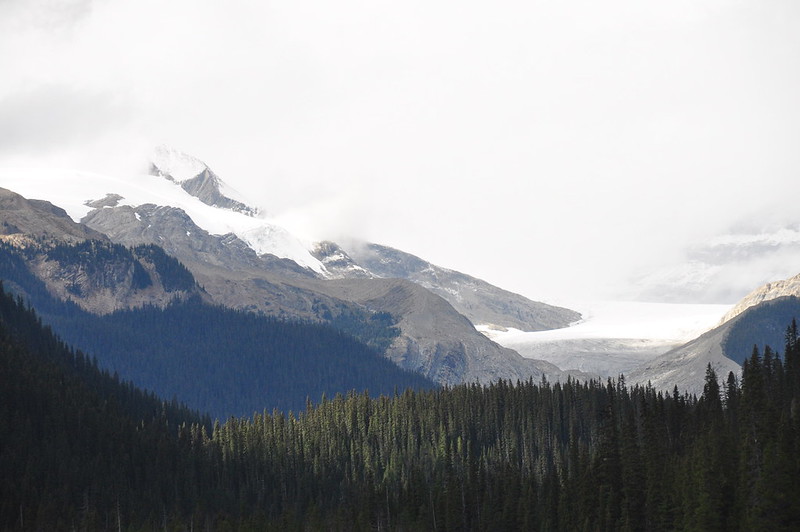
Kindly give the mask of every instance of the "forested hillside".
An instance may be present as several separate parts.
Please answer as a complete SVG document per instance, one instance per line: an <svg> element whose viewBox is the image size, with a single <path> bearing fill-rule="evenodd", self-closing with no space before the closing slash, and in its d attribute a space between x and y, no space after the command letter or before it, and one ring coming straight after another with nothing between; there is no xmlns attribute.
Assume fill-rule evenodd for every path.
<svg viewBox="0 0 800 532"><path fill-rule="evenodd" d="M34 315L5 294L0 299L0 491L0 528L11 530L73 529L92 530L191 529L237 530L796 530L800 524L800 419L796 407L800 390L800 341L795 323L786 332L785 356L779 358L771 348L754 349L744 365L741 383L731 374L721 384L709 367L702 397L656 394L652 388L628 387L622 382L510 383L502 381L490 386L471 385L378 397L355 393L326 399L298 414L264 413L249 419L233 418L208 430L206 421L117 382L43 331Z"/></svg>
<svg viewBox="0 0 800 532"><path fill-rule="evenodd" d="M100 317L80 313L53 319L54 326L67 342L97 355L102 365L165 397L174 397L217 418L224 419L231 415L248 416L263 410L299 411L305 407L307 400L318 402L323 394L346 393L351 390L366 391L376 394L390 394L395 390L432 388L437 385L418 374L400 369L374 349L346 334L324 325L286 321L205 304L196 298L161 309L152 307L123 311Z"/></svg>
<svg viewBox="0 0 800 532"><path fill-rule="evenodd" d="M25 256L44 253L60 264L94 269L93 276L102 277L108 264L125 263L127 270L141 273L132 277L142 287L153 281L136 259L148 261L165 290L188 290L195 285L192 275L183 265L156 246L138 246L130 249L119 245L87 241L79 244L52 246L44 249L21 249L0 243L0 277L25 298L64 341L97 358L100 366L166 398L174 398L222 420L232 415L247 416L264 409L302 410L308 400L318 401L324 393L331 395L355 390L387 395L395 390L434 388L435 384L419 374L401 369L381 355L398 332L389 314L346 309L331 317L331 325L327 325L271 318L208 304L196 296L186 300L177 300L164 308L148 306L97 316L70 302L52 297L45 284L30 271Z"/></svg>
<svg viewBox="0 0 800 532"><path fill-rule="evenodd" d="M20 302L0 290L0 530L109 530L112 508L115 521L143 506L149 509L136 515L156 522L158 514L147 515L164 504L173 505L164 471L175 467L179 456L176 435L178 427L194 426L198 431L212 422L176 403L167 403L99 369L96 362L79 351L73 351L43 327L40 320Z"/></svg>
<svg viewBox="0 0 800 532"><path fill-rule="evenodd" d="M724 340L723 347L725 355L741 365L749 356L753 345L763 345L778 346L784 342L785 325L791 322L794 317L800 315L800 298L790 296L773 299L751 307L744 311L742 318L731 320L732 325Z"/></svg>

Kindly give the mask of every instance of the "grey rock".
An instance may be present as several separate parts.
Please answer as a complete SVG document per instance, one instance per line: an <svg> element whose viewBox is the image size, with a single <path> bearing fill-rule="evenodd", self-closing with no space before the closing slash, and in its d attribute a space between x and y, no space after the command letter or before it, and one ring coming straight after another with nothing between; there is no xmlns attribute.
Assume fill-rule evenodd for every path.
<svg viewBox="0 0 800 532"><path fill-rule="evenodd" d="M47 201L26 199L20 195L0 187L0 235L24 235L28 237L51 239L59 241L76 242L88 239L109 240L105 235L73 221L64 210Z"/></svg>
<svg viewBox="0 0 800 532"><path fill-rule="evenodd" d="M252 216L257 214L257 209L251 207L243 203L228 197L223 194L220 189L222 183L220 178L207 166L201 163L204 169L193 177L180 182L180 186L188 193L208 205L243 213ZM150 163L150 175L163 177L171 181L175 181L174 177L160 168L154 163Z"/></svg>
<svg viewBox="0 0 800 532"><path fill-rule="evenodd" d="M800 297L800 274L790 278L768 283L749 293L732 308L722 319L723 323L732 319L746 311L748 309L761 303L783 297L789 297L791 296Z"/></svg>
<svg viewBox="0 0 800 532"><path fill-rule="evenodd" d="M257 210L248 206L243 203L227 197L220 190L220 179L210 169L206 168L202 173L192 178L181 183L181 186L185 191L201 200L205 204L247 214L251 216L256 214Z"/></svg>
<svg viewBox="0 0 800 532"><path fill-rule="evenodd" d="M316 288L332 296L361 304L370 310L387 312L400 317L398 325L402 332L385 355L403 368L419 372L440 383L449 385L467 382L487 383L500 379L521 380L546 378L550 380L565 378L565 374L552 364L524 358L514 351L500 346L475 330L471 323L443 298L412 282L402 279L353 279L316 282Z"/></svg>
<svg viewBox="0 0 800 532"><path fill-rule="evenodd" d="M679 347L675 348L660 356L638 367L626 375L627 385L639 384L644 386L649 383L657 390L671 393L676 385L679 391L699 395L703 390L707 365L711 365L721 379L732 371L736 374L741 373L741 367L725 355L723 346L732 322L728 322Z"/></svg>
<svg viewBox="0 0 800 532"><path fill-rule="evenodd" d="M425 287L443 298L475 325L491 325L516 328L525 331L540 331L566 327L580 319L581 315L577 312L535 301L492 285L484 281L462 273L437 266L418 257L389 247L371 243L349 245L346 254L351 262L377 277L407 279ZM349 277L348 272L357 271L348 263L347 268L336 271L344 277Z"/></svg>
<svg viewBox="0 0 800 532"><path fill-rule="evenodd" d="M178 208L146 204L134 208L127 206L100 209L90 212L82 221L89 226L108 235L113 241L130 246L141 244L157 244L188 267L200 284L215 302L233 308L263 313L269 315L307 319L318 319L317 309L322 305L332 310L340 307L343 302L331 300L292 284L292 280L300 280L314 277L309 271L290 260L267 255L259 256L244 242L233 234L213 235L196 225L184 211Z"/></svg>

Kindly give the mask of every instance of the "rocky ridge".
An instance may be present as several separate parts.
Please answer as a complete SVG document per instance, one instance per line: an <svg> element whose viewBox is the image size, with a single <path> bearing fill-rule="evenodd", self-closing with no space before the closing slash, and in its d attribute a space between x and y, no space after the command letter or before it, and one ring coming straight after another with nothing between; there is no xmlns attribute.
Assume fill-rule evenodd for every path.
<svg viewBox="0 0 800 532"><path fill-rule="evenodd" d="M751 292L736 304L722 319L723 323L732 319L754 306L767 301L783 297L796 296L800 296L800 274L790 278L768 283Z"/></svg>
<svg viewBox="0 0 800 532"><path fill-rule="evenodd" d="M548 378L554 381L563 375L555 366L525 359L487 339L471 325L477 321L532 330L565 325L577 318L577 313L558 308L553 316L536 312L546 307L463 274L440 268L418 258L387 247L372 245L372 250L395 260L391 268L381 264L381 260L362 255L356 261L343 248L333 243L319 245L304 265L268 252L273 238L289 240L269 227L260 229L261 218L253 217L253 210L242 209L243 203L226 195L229 189L205 164L193 158L168 152L154 162L151 174L180 185L189 198L182 196L178 202L207 223L211 204L225 220L231 220L230 210L253 220L235 226L237 233L218 234L201 227L186 210L175 206L141 202L147 188L131 182L124 191L115 189L120 180L104 181L95 175L81 200L72 192L72 202L89 214L81 215L86 231L128 248L150 243L161 247L190 270L206 298L218 304L274 316L325 321L343 313L364 312L386 312L393 316L401 333L387 351L387 356L403 367L420 372L446 384L506 379ZM48 193L47 178L37 177L39 188L14 179L30 191ZM173 194L174 188L148 181L163 194ZM131 299L119 296L119 305L134 304ZM98 313L112 306L93 305ZM192 195L206 205L200 210L196 202Z"/></svg>
<svg viewBox="0 0 800 532"><path fill-rule="evenodd" d="M72 220L64 210L47 201L27 199L20 195L4 188L0 188L0 234L8 237L15 235L44 239L52 238L60 241L77 242L92 239L107 241L108 239L105 235Z"/></svg>
<svg viewBox="0 0 800 532"><path fill-rule="evenodd" d="M800 317L800 299L794 296L783 296L757 303L695 339L637 367L626 375L628 384L652 385L657 389L669 392L675 385L682 391L697 394L702 393L706 368L709 363L722 380L729 372L740 375L742 362L751 355L754 345L762 350L768 345L775 351L779 352L783 350L786 329L793 319Z"/></svg>
<svg viewBox="0 0 800 532"><path fill-rule="evenodd" d="M429 290L445 299L459 312L468 318L473 325L485 325L501 327L511 327L525 331L540 331L566 327L580 319L581 315L575 311L534 301L514 293L502 289L474 277L435 265L411 254L386 246L370 243L352 243L347 246L347 250L333 243L324 243L315 249L315 256L323 262L334 277L343 278L356 278L368 276L391 279L406 279Z"/></svg>

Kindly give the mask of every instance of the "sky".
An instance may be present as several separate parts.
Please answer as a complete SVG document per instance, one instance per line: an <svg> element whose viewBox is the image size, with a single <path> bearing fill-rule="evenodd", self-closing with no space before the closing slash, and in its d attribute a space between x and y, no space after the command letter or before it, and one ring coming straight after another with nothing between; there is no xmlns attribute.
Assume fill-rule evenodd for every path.
<svg viewBox="0 0 800 532"><path fill-rule="evenodd" d="M309 239L356 237L393 246L540 300L621 296L634 277L686 259L688 249L753 220L795 224L800 148L800 1L780 0L435 1L308 1L0 0L0 166L48 165L108 173L138 172L153 146L165 144L203 159L221 178L259 204L290 229Z"/></svg>

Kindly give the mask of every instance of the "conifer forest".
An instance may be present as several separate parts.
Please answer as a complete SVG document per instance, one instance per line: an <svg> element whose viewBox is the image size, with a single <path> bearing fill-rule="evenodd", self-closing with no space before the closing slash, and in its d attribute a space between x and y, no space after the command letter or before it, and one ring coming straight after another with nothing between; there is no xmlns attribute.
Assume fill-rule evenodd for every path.
<svg viewBox="0 0 800 532"><path fill-rule="evenodd" d="M742 375L717 375L709 365L701 397L625 384L624 377L608 381L514 382L397 391L379 396L358 392L309 398L305 408L217 420L141 390L100 368L95 360L58 339L22 300L5 293L0 298L0 530L300 530L535 530L594 531L617 530L775 531L800 529L800 338L795 321L787 325L783 351L756 345L744 362Z"/></svg>

